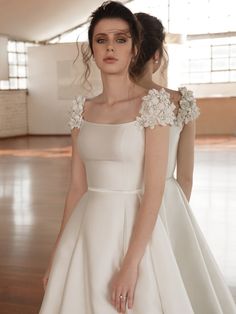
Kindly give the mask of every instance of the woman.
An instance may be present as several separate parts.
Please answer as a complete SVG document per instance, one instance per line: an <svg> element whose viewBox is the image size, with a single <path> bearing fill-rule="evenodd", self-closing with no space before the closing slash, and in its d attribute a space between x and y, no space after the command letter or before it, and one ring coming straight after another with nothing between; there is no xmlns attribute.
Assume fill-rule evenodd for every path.
<svg viewBox="0 0 236 314"><path fill-rule="evenodd" d="M174 124L170 129L169 156L165 189L162 205L159 213L168 233L180 272L193 309L194 313L212 313L217 314L224 313L231 314L236 313L235 303L233 299L203 235L188 204L191 194L192 184L194 153L195 120L198 116L199 112L194 99L192 93L185 88L179 88L178 91L167 90L173 103L175 104L175 119ZM158 70L165 52L164 47L164 43L165 35L163 26L160 20L150 15L143 13L135 14L143 29L143 40L140 49L139 57L133 65L131 69L132 74L136 82L148 89L160 90L163 88L152 81L152 74ZM176 166L176 179L173 175Z"/></svg>
<svg viewBox="0 0 236 314"><path fill-rule="evenodd" d="M174 118L173 109L166 92L147 91L132 82L129 75L130 64L135 62L135 58L138 53L140 38L138 24L133 14L121 4L113 1L102 4L92 15L89 30L89 44L92 55L101 73L103 92L93 99L86 99L81 96L77 96L70 122L73 148L71 182L66 201L62 225L49 266L44 278L45 292L40 314L92 314L133 313L137 314L177 313L192 313L191 306L185 292L183 284L161 220L157 218L164 188L167 164L169 127ZM144 128L139 119L146 120ZM140 114L141 106L146 114Z"/></svg>
<svg viewBox="0 0 236 314"><path fill-rule="evenodd" d="M168 149L169 127L175 119L173 112L175 107L171 104L168 93L163 89L159 91L152 89L148 90L133 83L128 74L139 52L140 35L136 20L130 11L119 3L111 1L105 3L92 14L89 30L89 44L92 55L100 71L103 85L102 93L95 98L87 99L81 96L76 97L74 108L70 122L72 139L72 163L71 182L66 201L61 228L44 281L46 288L40 314L111 314L115 313L150 314L166 313L170 314L194 312L176 261L169 236L158 213L161 205L165 182L168 157Z"/></svg>

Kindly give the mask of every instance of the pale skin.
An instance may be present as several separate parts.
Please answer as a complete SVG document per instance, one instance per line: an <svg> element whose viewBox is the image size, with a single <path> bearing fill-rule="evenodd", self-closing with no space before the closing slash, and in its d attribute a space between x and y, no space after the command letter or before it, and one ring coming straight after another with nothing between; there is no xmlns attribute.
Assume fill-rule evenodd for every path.
<svg viewBox="0 0 236 314"><path fill-rule="evenodd" d="M102 93L98 96L85 102L83 118L88 121L99 123L122 123L135 120L141 105L142 97L147 94L147 89L134 84L130 79L128 72L128 68L135 51L132 47L132 40L129 33L129 28L127 23L121 19L101 19L95 27L93 37L93 52L95 61L101 72L103 87ZM110 290L111 302L116 309L118 313L126 313L127 306L130 310L133 306L135 295L135 289L138 278L139 265L151 236L158 216L158 212L160 207L164 190L168 156L169 127L156 126L152 129L148 128L145 129L145 152L144 175L144 191L137 214L128 248L120 267L111 279L109 284ZM72 155L71 182L66 200L61 228L55 247L56 247L66 223L70 216L74 206L87 190L86 171L76 144L80 130L75 128L71 131L72 137ZM50 269L50 264L44 278L45 288ZM113 62L106 62L106 57L111 57L117 60ZM127 300L121 300L120 295L127 296Z"/></svg>
<svg viewBox="0 0 236 314"><path fill-rule="evenodd" d="M191 196L193 175L194 159L194 150L195 128L195 119L187 124L185 124L181 132L178 146L177 157L177 181L181 187L188 201L189 201ZM161 61L159 55L159 51L156 51L155 55L145 64L145 68L143 73L141 77L136 78L136 83L143 87L147 89L155 89L159 90L163 87L154 82L152 79L152 75L159 69ZM165 88L165 89L170 95L170 100L174 103L176 107L175 114L177 114L179 107L179 102L181 98L181 95L179 91L176 91Z"/></svg>
<svg viewBox="0 0 236 314"><path fill-rule="evenodd" d="M61 225L60 230L55 243L49 259L49 263L46 271L43 278L43 285L45 291L46 287L55 251L62 234L65 226L75 206L82 196L87 190L86 173L84 166L80 158L79 152L78 152L76 140L79 132L78 129L74 129L71 136L72 140L72 148L71 171L71 178L65 202L64 210Z"/></svg>

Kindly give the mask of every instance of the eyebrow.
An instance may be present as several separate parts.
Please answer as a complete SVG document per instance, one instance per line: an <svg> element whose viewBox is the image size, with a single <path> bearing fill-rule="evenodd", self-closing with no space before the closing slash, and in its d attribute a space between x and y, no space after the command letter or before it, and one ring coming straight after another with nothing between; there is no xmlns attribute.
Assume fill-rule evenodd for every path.
<svg viewBox="0 0 236 314"><path fill-rule="evenodd" d="M95 37L100 36L106 36L110 33L114 33L114 34L119 36L120 35L126 35L124 36L129 37L130 33L130 32L129 30L126 30L122 31L118 31L120 32L112 31L105 33L99 33L95 34L94 38Z"/></svg>

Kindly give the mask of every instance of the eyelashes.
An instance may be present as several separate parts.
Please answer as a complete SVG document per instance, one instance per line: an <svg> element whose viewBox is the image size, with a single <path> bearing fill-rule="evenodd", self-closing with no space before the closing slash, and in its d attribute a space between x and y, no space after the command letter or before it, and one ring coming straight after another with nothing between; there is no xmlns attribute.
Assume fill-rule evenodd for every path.
<svg viewBox="0 0 236 314"><path fill-rule="evenodd" d="M126 43L127 41L127 39L123 37L117 37L115 41L120 44ZM106 43L107 39L105 38L97 38L96 41L98 44L102 44Z"/></svg>
<svg viewBox="0 0 236 314"><path fill-rule="evenodd" d="M105 39L101 38L97 38L99 39L96 39L96 41L98 44L102 44L105 43Z"/></svg>
<svg viewBox="0 0 236 314"><path fill-rule="evenodd" d="M125 38L118 38L116 41L119 43L126 43L127 41L127 39Z"/></svg>

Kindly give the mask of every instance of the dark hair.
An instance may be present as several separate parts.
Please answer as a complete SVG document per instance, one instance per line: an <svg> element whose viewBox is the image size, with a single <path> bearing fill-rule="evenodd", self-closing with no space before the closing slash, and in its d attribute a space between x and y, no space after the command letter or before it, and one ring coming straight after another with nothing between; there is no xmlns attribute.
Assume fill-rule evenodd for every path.
<svg viewBox="0 0 236 314"><path fill-rule="evenodd" d="M141 76L145 70L146 63L154 56L156 51L159 51L160 58L159 63L164 56L164 62L167 67L168 60L168 55L166 50L164 46L165 36L164 26L160 20L153 16L145 13L134 13L137 19L141 25L142 29L142 41L140 47L139 55L132 67L131 71L131 75L137 78Z"/></svg>
<svg viewBox="0 0 236 314"><path fill-rule="evenodd" d="M89 46L82 45L82 51L83 61L86 68L84 76L86 82L88 78L90 73L89 61L93 54L93 49L92 45L93 35L95 27L99 21L105 18L119 18L126 22L129 26L129 30L131 35L132 41L132 45L133 53L137 48L137 54L133 61L133 62L137 62L135 60L138 56L139 49L141 36L140 32L140 28L136 18L132 12L120 2L116 1L105 1L102 5L97 8L90 16L90 25L88 31L88 36Z"/></svg>

